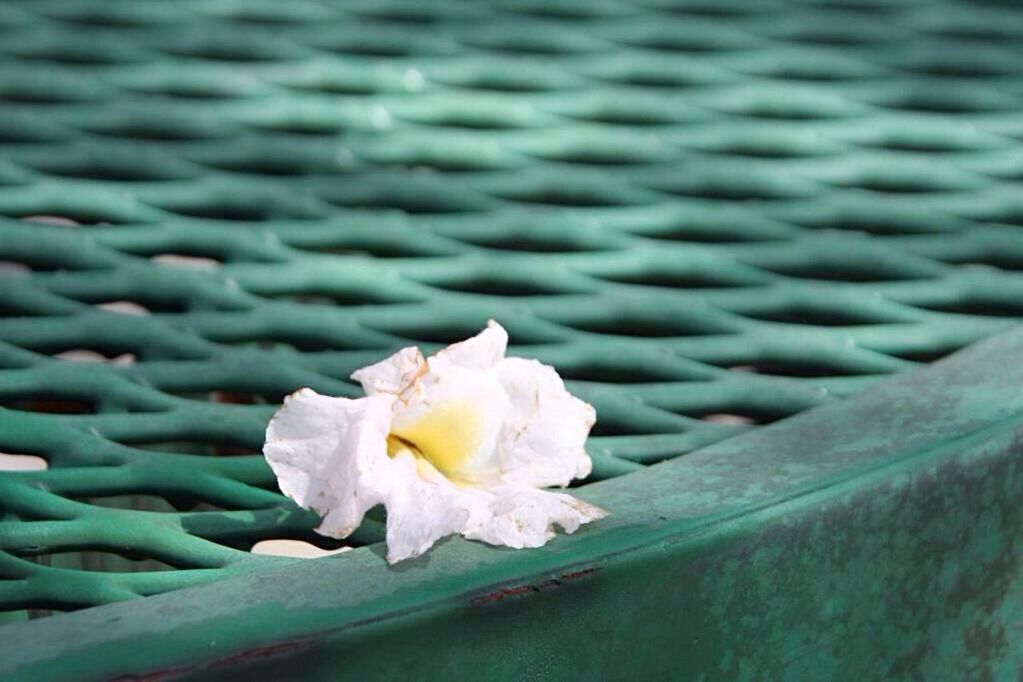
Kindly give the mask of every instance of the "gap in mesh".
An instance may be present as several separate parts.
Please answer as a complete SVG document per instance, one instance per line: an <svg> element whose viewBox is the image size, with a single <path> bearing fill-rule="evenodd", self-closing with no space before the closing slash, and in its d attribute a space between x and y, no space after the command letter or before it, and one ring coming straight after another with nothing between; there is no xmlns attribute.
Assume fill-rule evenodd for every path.
<svg viewBox="0 0 1023 682"><path fill-rule="evenodd" d="M702 81L698 80L677 69L662 70L646 66L644 67L635 67L627 71L596 75L595 77L608 83L647 89L676 91L682 88L704 86Z"/></svg>
<svg viewBox="0 0 1023 682"><path fill-rule="evenodd" d="M218 258L212 257L208 254L200 256L190 255L185 255L175 252L167 252L165 253L158 253L148 257L151 261L161 266L174 267L189 270L198 270L203 271L216 269L224 263Z"/></svg>
<svg viewBox="0 0 1023 682"><path fill-rule="evenodd" d="M143 316L148 316L153 312L152 309L143 304L125 299L119 299L117 300L105 301L97 303L93 303L94 307L114 313L121 314Z"/></svg>
<svg viewBox="0 0 1023 682"><path fill-rule="evenodd" d="M480 205L460 197L454 197L439 191L420 191L412 194L396 186L377 193L360 196L322 196L325 202L347 209L374 211L401 211L414 215L436 215L478 212L482 210Z"/></svg>
<svg viewBox="0 0 1023 682"><path fill-rule="evenodd" d="M391 35L374 35L371 31L360 34L350 33L345 35L341 35L332 40L316 42L315 48L344 57L364 57L378 59L382 59L423 56L416 51L424 45L417 43L410 34L407 40L402 40Z"/></svg>
<svg viewBox="0 0 1023 682"><path fill-rule="evenodd" d="M20 261L0 261L0 275L11 276L9 275L20 276L30 275L34 272L52 272L63 269L63 266L46 263L39 263L25 262L29 259L24 259ZM6 310L19 310L12 308L13 304L7 304Z"/></svg>
<svg viewBox="0 0 1023 682"><path fill-rule="evenodd" d="M881 102L881 106L892 109L926 113L943 114L957 114L984 113L1004 109L1005 106L993 103L990 99L986 101L981 101L967 93L950 92L945 90L930 90L904 93Z"/></svg>
<svg viewBox="0 0 1023 682"><path fill-rule="evenodd" d="M32 164L33 168L48 175L96 181L123 182L145 182L179 180L190 176L181 172L160 168L161 164L134 160L127 163L120 157L111 157L102 161L95 159L64 159Z"/></svg>
<svg viewBox="0 0 1023 682"><path fill-rule="evenodd" d="M49 90L39 89L30 89L14 84L0 83L0 99L6 104L30 105L34 106L71 104L81 102L85 98L58 88L53 88Z"/></svg>
<svg viewBox="0 0 1023 682"><path fill-rule="evenodd" d="M897 215L881 216L874 214L864 214L844 213L846 214L831 215L811 220L796 220L802 226L812 229L859 233L864 233L875 236L914 236L940 233L948 230L929 221Z"/></svg>
<svg viewBox="0 0 1023 682"><path fill-rule="evenodd" d="M258 222L267 220L272 217L270 209L265 206L245 205L247 206L214 203L193 205L165 206L165 210L182 216L222 221Z"/></svg>
<svg viewBox="0 0 1023 682"><path fill-rule="evenodd" d="M186 565L176 567L141 554L128 551L116 552L106 549L78 550L62 552L51 552L46 554L33 556L32 561L41 565L87 572L120 573L128 573L158 571L171 571L192 566Z"/></svg>
<svg viewBox="0 0 1023 682"><path fill-rule="evenodd" d="M1006 251L998 251L975 256L948 258L936 257L955 266L972 265L979 265L988 266L1010 272L1023 272L1023 253L1013 253Z"/></svg>
<svg viewBox="0 0 1023 682"><path fill-rule="evenodd" d="M792 278L844 283L866 283L906 281L930 279L931 277L905 272L899 272L868 263L832 260L827 262L808 261L781 265L757 265L763 269L781 275Z"/></svg>
<svg viewBox="0 0 1023 682"><path fill-rule="evenodd" d="M652 435L671 433L678 433L681 429L640 428L624 415L613 414L609 416L599 414L597 420L590 432L590 437L606 437Z"/></svg>
<svg viewBox="0 0 1023 682"><path fill-rule="evenodd" d="M137 358L133 353L124 353L116 355L107 355L106 353L85 348L75 348L65 351L52 354L53 358L58 361L76 363L92 363L109 364L117 366L122 366L134 364Z"/></svg>
<svg viewBox="0 0 1023 682"><path fill-rule="evenodd" d="M281 333L265 336L231 339L226 340L214 337L205 337L219 344L240 347L250 347L271 352L279 350L294 350L302 353L348 351L379 350L379 347L362 343L352 343L346 340L330 339L319 338L313 335L305 336Z"/></svg>
<svg viewBox="0 0 1023 682"><path fill-rule="evenodd" d="M532 35L521 34L500 36L495 39L483 40L473 39L470 35L461 40L472 47L490 54L505 55L512 57L521 56L528 58L533 57L540 59L550 59L575 56L579 51L565 41L557 39L544 32ZM539 40L535 40L539 36L543 37Z"/></svg>
<svg viewBox="0 0 1023 682"><path fill-rule="evenodd" d="M387 333L402 337L413 341L446 345L462 341L478 334L486 323L486 317L481 315L478 319L467 321L455 321L447 322L440 320L430 323L407 325L401 323L382 325L366 324ZM552 338L527 330L521 329L506 321L502 321L514 343L520 345L539 345L551 342Z"/></svg>
<svg viewBox="0 0 1023 682"><path fill-rule="evenodd" d="M272 29L294 26L302 26L315 19L307 15L278 11L289 6L283 4L274 6L270 5L259 5L248 7L241 5L231 7L228 11L218 14L218 18L225 19L233 24L238 24L265 27ZM304 5L294 5L298 10L305 9Z"/></svg>
<svg viewBox="0 0 1023 682"><path fill-rule="evenodd" d="M332 138L340 135L347 131L348 127L341 122L333 121L288 119L290 120L253 123L254 127L271 132L298 136L303 138L314 137Z"/></svg>
<svg viewBox="0 0 1023 682"><path fill-rule="evenodd" d="M6 216L28 222L39 222L45 224L72 227L95 225L112 225L127 224L128 222L117 217L91 208L81 207L72 208L43 205L27 214L22 211L7 212L0 209L0 213ZM57 219L70 222L57 222L53 220L42 220L42 218Z"/></svg>
<svg viewBox="0 0 1023 682"><path fill-rule="evenodd" d="M648 271L629 275L594 275L603 280L616 283L647 286L672 289L676 290L736 288L758 286L758 284L745 281L738 281L729 277L723 273L693 271L689 272Z"/></svg>
<svg viewBox="0 0 1023 682"><path fill-rule="evenodd" d="M619 364L586 363L578 365L568 365L558 364L557 371L564 380L616 384L640 384L674 382L680 381L677 376L660 373L645 367L630 367Z"/></svg>
<svg viewBox="0 0 1023 682"><path fill-rule="evenodd" d="M33 471L40 471L49 469L49 464L46 459L37 455L8 453L0 451L0 472Z"/></svg>
<svg viewBox="0 0 1023 682"><path fill-rule="evenodd" d="M635 148L602 148L595 146L590 146L583 148L564 149L546 153L536 153L535 156L547 160L569 165L621 168L632 165L645 165L656 161L647 150Z"/></svg>
<svg viewBox="0 0 1023 682"><path fill-rule="evenodd" d="M49 313L45 311L35 310L25 306L20 305L14 301L4 302L0 300L0 317L36 317L47 316ZM6 262L0 260L0 275L9 274L15 272L19 274L30 274L32 269L19 263L14 263L11 265L24 267L24 271L8 266Z"/></svg>
<svg viewBox="0 0 1023 682"><path fill-rule="evenodd" d="M182 297L174 300L164 299L159 300L146 298L138 300L119 299L115 301L103 300L96 301L96 297L76 295L76 291L63 294L77 301L122 314L132 314L143 316L151 314L179 314L187 312L191 309L192 303L190 299ZM140 352L134 349L115 347L99 349L110 357L127 352L137 353L142 356L146 353L144 349ZM68 350L71 348L61 348L58 350Z"/></svg>
<svg viewBox="0 0 1023 682"><path fill-rule="evenodd" d="M339 74L322 77L314 81L294 82L283 83L284 87L301 92L320 93L350 97L359 97L375 95L387 92L383 84L374 82L370 80L357 80L351 79L345 80L344 74Z"/></svg>
<svg viewBox="0 0 1023 682"><path fill-rule="evenodd" d="M446 17L445 11L450 6L440 5L431 8L430 3L400 2L378 2L373 4L355 5L345 9L364 17L390 23L405 24L432 24Z"/></svg>
<svg viewBox="0 0 1023 682"><path fill-rule="evenodd" d="M836 306L821 307L802 304L792 305L754 310L745 310L737 313L747 318L769 322L802 325L834 327L843 327L884 324L894 321L842 309Z"/></svg>
<svg viewBox="0 0 1023 682"><path fill-rule="evenodd" d="M973 218L980 222L1003 224L1017 226L1023 226L1023 206L1014 206L990 212Z"/></svg>
<svg viewBox="0 0 1023 682"><path fill-rule="evenodd" d="M571 113L566 113L565 116L573 119L615 126L646 127L669 125L677 122L675 116L646 107L626 102L617 102L612 105L606 103L599 106L594 110Z"/></svg>
<svg viewBox="0 0 1023 682"><path fill-rule="evenodd" d="M229 64L255 64L272 62L289 59L289 55L283 54L281 50L273 48L274 42L264 38L267 36L252 36L252 40L227 42L223 40L196 45L178 46L165 46L159 49L168 54L181 57L201 59L213 62L221 62Z"/></svg>
<svg viewBox="0 0 1023 682"><path fill-rule="evenodd" d="M869 374L830 364L825 361L802 357L798 358L773 359L731 363L713 363L737 373L750 373L792 378L831 378L851 376L859 376Z"/></svg>
<svg viewBox="0 0 1023 682"><path fill-rule="evenodd" d="M481 71L457 78L447 77L440 80L451 86L469 90L521 94L543 93L559 89L556 85L514 72L508 71Z"/></svg>
<svg viewBox="0 0 1023 682"><path fill-rule="evenodd" d="M1010 301L990 298L975 297L956 301L925 303L914 302L908 304L915 307L934 312L991 317L1002 317L1023 318L1023 300Z"/></svg>
<svg viewBox="0 0 1023 682"><path fill-rule="evenodd" d="M184 391L174 390L162 392L184 399L197 402L239 405L279 405L287 392L277 393L266 393L233 389L226 390L216 389L197 389Z"/></svg>
<svg viewBox="0 0 1023 682"><path fill-rule="evenodd" d="M698 417L700 420L716 424L738 428L759 425L763 423L755 418L746 415L729 412L721 412L719 413L711 413Z"/></svg>
<svg viewBox="0 0 1023 682"><path fill-rule="evenodd" d="M92 28L111 29L120 29L146 26L149 22L140 16L122 11L121 6L115 5L108 6L100 5L84 5L77 8L71 7L49 16L64 23Z"/></svg>
<svg viewBox="0 0 1023 682"><path fill-rule="evenodd" d="M567 293L552 287L546 286L534 280L517 280L489 275L481 275L468 279L460 278L456 280L443 282L429 282L430 286L449 291L493 296L514 297L523 297L557 295Z"/></svg>
<svg viewBox="0 0 1023 682"><path fill-rule="evenodd" d="M700 149L718 156L728 156L758 159L780 159L811 158L820 156L820 152L802 146L784 138L770 138L766 139L727 139L723 141L700 147Z"/></svg>
<svg viewBox="0 0 1023 682"><path fill-rule="evenodd" d="M10 53L18 58L63 66L104 67L124 63L125 59L97 50L93 47L86 47L81 43L75 44L51 45L29 50L15 50Z"/></svg>
<svg viewBox="0 0 1023 682"><path fill-rule="evenodd" d="M51 393L40 392L30 395L0 398L0 407L7 409L25 412L74 415L79 414L95 414L99 411L97 401L69 397Z"/></svg>
<svg viewBox="0 0 1023 682"><path fill-rule="evenodd" d="M802 27L786 36L788 40L799 43L840 48L851 48L862 47L877 42L878 37L861 29L851 31L849 27L837 22L831 26Z"/></svg>
<svg viewBox="0 0 1023 682"><path fill-rule="evenodd" d="M92 134L105 137L112 137L149 142L177 142L206 140L211 137L211 131L192 125L180 120L170 119L166 117L147 117L137 116L130 119L111 122L106 122L82 127Z"/></svg>
<svg viewBox="0 0 1023 682"><path fill-rule="evenodd" d="M73 498L97 507L111 509L174 514L180 512L203 511L223 511L225 508L207 502L203 496L197 493L165 493L153 494L137 492L124 493L120 492L115 494L103 495L92 495Z"/></svg>
<svg viewBox="0 0 1023 682"><path fill-rule="evenodd" d="M718 226L713 224L703 225L693 224L676 226L656 231L637 233L641 237L658 241L682 242L712 244L730 244L784 240L784 238L750 233L741 229L741 222L731 227L723 225Z"/></svg>
<svg viewBox="0 0 1023 682"><path fill-rule="evenodd" d="M515 109L505 110L473 109L436 109L425 114L405 116L409 121L420 125L457 131L503 131L520 130L529 126L528 122L523 122Z"/></svg>
<svg viewBox="0 0 1023 682"><path fill-rule="evenodd" d="M722 405L717 407L693 410L672 410L677 414L707 422L735 426L749 426L766 425L786 418L799 411L783 409L779 406L775 409L758 406L732 405Z"/></svg>
<svg viewBox="0 0 1023 682"><path fill-rule="evenodd" d="M395 305L421 302L422 300L388 295L379 292L361 291L342 292L338 291L309 291L298 293L272 294L264 293L259 294L265 298L278 301L288 301L305 305L317 305L337 307L349 307Z"/></svg>
<svg viewBox="0 0 1023 682"><path fill-rule="evenodd" d="M911 176L892 174L865 174L858 177L833 183L838 186L846 188L865 190L881 194L922 194L955 191L944 183L934 181L934 179L923 176Z"/></svg>
<svg viewBox="0 0 1023 682"><path fill-rule="evenodd" d="M717 0L677 0L673 2L659 2L652 8L661 13L678 14L724 20L740 18L762 11L763 7L755 3L735 2L722 3Z"/></svg>
<svg viewBox="0 0 1023 682"><path fill-rule="evenodd" d="M297 177L324 172L323 166L313 167L298 159L283 158L279 156L274 157L254 158L227 160L201 160L202 165L218 170L227 171L234 173L272 177Z"/></svg>
<svg viewBox="0 0 1023 682"><path fill-rule="evenodd" d="M253 554L288 557L307 559L314 559L339 554L348 551L354 548L345 544L333 549L323 549L313 543L303 540L276 537L260 540L247 549Z"/></svg>
<svg viewBox="0 0 1023 682"><path fill-rule="evenodd" d="M490 171L500 167L500 163L485 159L481 157L469 158L465 156L445 158L438 153L423 152L417 156L414 154L402 163L391 161L378 161L381 165L400 169L409 173L428 172L442 173L449 176L460 174L471 174Z"/></svg>
<svg viewBox="0 0 1023 682"><path fill-rule="evenodd" d="M565 326L589 333L630 337L653 338L672 338L729 334L731 330L693 320L684 320L667 316L645 319L620 316L590 320L562 322Z"/></svg>
<svg viewBox="0 0 1023 682"><path fill-rule="evenodd" d="M572 187L552 183L543 187L531 188L524 190L505 190L493 192L496 196L519 203L546 206L554 206L578 208L627 206L635 203L617 198L609 192L607 187L589 186L576 186Z"/></svg>
<svg viewBox="0 0 1023 682"><path fill-rule="evenodd" d="M722 175L716 178L702 178L698 176L671 184L650 184L651 188L666 194L690 198L717 201L770 201L796 198L801 192L795 193L791 190L776 185L769 180L747 177Z"/></svg>
<svg viewBox="0 0 1023 682"><path fill-rule="evenodd" d="M937 361L952 354L961 348L961 345L949 348L927 349L913 350L894 352L888 352L887 354L898 358L914 362L929 364Z"/></svg>
<svg viewBox="0 0 1023 682"><path fill-rule="evenodd" d="M31 123L23 123L19 121L17 125L13 124L11 119L6 119L0 126L0 144L8 144L19 145L35 143L44 143L54 141L53 134L44 129L40 129ZM0 100L7 101L1 90L0 92Z"/></svg>
<svg viewBox="0 0 1023 682"><path fill-rule="evenodd" d="M144 96L162 97L182 100L186 102L197 101L216 101L245 96L245 93L205 83L168 83L158 86L149 84L139 85L125 85L126 89L132 90Z"/></svg>
<svg viewBox="0 0 1023 682"><path fill-rule="evenodd" d="M488 238L478 238L466 235L462 235L455 237L460 241L472 245L500 251L510 251L528 253L565 253L603 251L606 247L594 244L584 244L552 231L541 236L529 234L511 234Z"/></svg>
<svg viewBox="0 0 1023 682"><path fill-rule="evenodd" d="M102 341L98 341L87 344L72 340L62 340L58 342L50 342L43 339L36 342L20 344L22 347L37 353L53 356L71 351L86 350L104 357L110 360L126 355L131 355L135 357L145 357L146 349L141 350L127 345L119 345Z"/></svg>
<svg viewBox="0 0 1023 682"><path fill-rule="evenodd" d="M695 32L685 35L670 29L670 31L641 37L636 39L628 38L619 41L630 47L661 53L684 55L705 56L733 51L740 48L735 43L730 44L717 39L716 35L713 31Z"/></svg>
<svg viewBox="0 0 1023 682"><path fill-rule="evenodd" d="M315 532L312 527L305 529L286 529L282 528L262 529L245 537L239 537L236 541L220 543L246 551L251 551L251 547L254 543L273 540L294 540L309 544L320 550L335 551L344 548L356 548L365 544L353 538L337 539L321 535Z"/></svg>
<svg viewBox="0 0 1023 682"><path fill-rule="evenodd" d="M985 43L1010 42L1018 42L1021 34L1002 24L997 25L957 25L939 26L926 30L935 35L959 41L973 41Z"/></svg>
<svg viewBox="0 0 1023 682"><path fill-rule="evenodd" d="M206 456L237 456L260 455L262 444L257 445L253 443L245 444L238 440L226 439L183 440L166 438L156 439L144 438L134 439L130 435L118 439L117 442L137 450L145 451Z"/></svg>
<svg viewBox="0 0 1023 682"><path fill-rule="evenodd" d="M290 245L296 249L301 251L348 256L368 256L381 259L410 258L434 258L452 255L451 252L430 251L405 243L393 243L350 242L352 243L313 245L308 244Z"/></svg>
<svg viewBox="0 0 1023 682"><path fill-rule="evenodd" d="M989 62L976 60L968 62L957 59L950 59L946 56L938 56L919 63L901 65L901 69L908 72L938 78L980 79L989 78L996 78L1010 74L1013 69L1006 69L1004 64L993 64Z"/></svg>

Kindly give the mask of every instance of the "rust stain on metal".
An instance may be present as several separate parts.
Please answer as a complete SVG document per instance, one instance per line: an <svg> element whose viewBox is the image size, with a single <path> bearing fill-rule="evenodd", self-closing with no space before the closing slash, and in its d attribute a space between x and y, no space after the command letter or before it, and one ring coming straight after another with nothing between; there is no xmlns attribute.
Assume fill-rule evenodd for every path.
<svg viewBox="0 0 1023 682"><path fill-rule="evenodd" d="M189 665L161 669L145 673L123 675L111 679L111 682L162 682L175 679L194 671L195 666Z"/></svg>
<svg viewBox="0 0 1023 682"><path fill-rule="evenodd" d="M553 578L534 584L521 585L505 588L473 598L470 603L475 606L501 601L506 598L540 591L549 588L558 587L566 581L574 580L596 572L597 568L590 568L563 574L557 578Z"/></svg>
<svg viewBox="0 0 1023 682"><path fill-rule="evenodd" d="M247 649L238 653L216 659L209 664L178 666L157 670L145 673L131 674L113 678L110 682L163 682L180 678L204 668L219 668L248 663L262 659L300 651L307 649L311 643L308 639L279 643Z"/></svg>
<svg viewBox="0 0 1023 682"><path fill-rule="evenodd" d="M306 650L312 643L308 640L298 640L251 648L229 656L218 659L209 667L219 667L249 662L260 659Z"/></svg>

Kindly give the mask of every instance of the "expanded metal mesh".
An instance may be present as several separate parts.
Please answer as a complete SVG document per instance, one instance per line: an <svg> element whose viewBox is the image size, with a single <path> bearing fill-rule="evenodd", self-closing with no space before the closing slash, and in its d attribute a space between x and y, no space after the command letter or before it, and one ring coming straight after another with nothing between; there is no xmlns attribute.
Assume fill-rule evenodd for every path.
<svg viewBox="0 0 1023 682"><path fill-rule="evenodd" d="M592 480L618 476L857 391L890 374L939 357L1023 318L1023 9L1013 3L840 0L809 2L662 0L451 2L22 1L0 5L0 336L0 453L42 456L50 468L0 475L0 610L67 609L166 591L282 559L249 554L255 541L282 537L312 540L315 519L286 502L259 454L265 423L284 395L304 385L334 395L357 395L348 373L412 342L433 347L474 334L492 316L509 328L515 353L552 363L598 411ZM348 544L372 543L382 536L376 516Z"/></svg>

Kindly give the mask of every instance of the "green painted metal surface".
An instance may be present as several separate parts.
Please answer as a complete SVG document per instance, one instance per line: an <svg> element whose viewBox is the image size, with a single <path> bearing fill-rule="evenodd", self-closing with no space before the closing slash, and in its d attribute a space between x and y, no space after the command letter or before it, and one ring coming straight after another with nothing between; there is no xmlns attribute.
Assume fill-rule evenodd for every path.
<svg viewBox="0 0 1023 682"><path fill-rule="evenodd" d="M0 635L11 656L0 657L0 673L19 679L248 679L314 680L363 679L670 679L1013 680L1023 665L1023 532L1023 365L1023 330L994 338L922 372L906 375L844 402L807 413L634 474L586 486L579 495L616 511L605 521L532 552L500 550L454 538L427 555L391 569L382 568L380 547L257 573L201 587L4 628Z"/></svg>
<svg viewBox="0 0 1023 682"><path fill-rule="evenodd" d="M170 640L132 639L132 650L107 657L111 672L190 665L303 633L317 633L311 659L331 666L343 650L352 672L382 656L397 667L426 659L426 650L394 656L392 637L423 617L443 640L473 632L509 674L587 669L585 659L611 672L649 653L651 675L672 659L713 675L795 675L799 665L850 665L840 651L799 662L796 652L816 641L797 616L835 579L844 591L820 642L855 641L909 676L957 655L952 641L976 622L965 676L1001 675L1015 659L994 628L1016 607L1002 592L1002 615L971 619L978 602L944 593L945 612L910 609L891 631L852 606L822 537L838 533L858 576L880 555L870 586L909 580L915 592L863 600L879 614L924 599L925 588L955 583L966 568L905 572L926 555L918 540L942 522L958 528L963 545L931 547L964 560L1016 551L1003 532L988 550L965 543L986 512L964 493L969 471L943 470L898 508L893 498L856 498L853 491L896 484L849 469L840 474L852 497L803 495L788 528L780 488L829 469L814 457L783 471L740 468L731 447L775 457L765 424L848 399L897 375L1011 327L1023 317L1023 116L1023 10L1012 3L929 0L548 2L304 2L25 0L0 5L0 453L43 456L48 471L0 474L0 614L14 643L34 632L65 632L84 653L91 626L118 613L165 621ZM349 543L358 550L314 565L249 554L253 542L283 537L316 541L313 518L284 500L258 453L266 420L284 395L304 385L336 395L356 395L347 374L410 342L432 347L470 335L492 316L508 327L516 353L551 362L599 412L591 450L596 470L579 494L607 500L615 516L603 525L538 552L509 553L454 541L437 552L439 568L390 572L379 558L381 518L370 519ZM187 635L185 605L233 585L256 600L257 579L336 586L340 614L301 613L281 624L273 601L239 627L193 607L199 630ZM649 610L650 637L584 659L554 649L557 608L582 613L577 635L626 636L603 618L622 609L629 585L644 587L621 626L640 632L640 613ZM736 509L761 487L763 512L745 511L701 545L692 529L647 523L657 506L683 494ZM483 592L503 582L537 587L528 606L497 597L471 618L455 608L470 583ZM991 445L990 458L968 446L979 476L1010 475L1013 448ZM977 419L987 419L1016 400L978 380ZM735 591L774 615L723 626ZM675 492L651 490L653 465L696 475ZM938 450L899 466L904 485L927 477ZM849 443L817 453L834 463L868 436L837 421ZM28 617L139 598L143 601L24 624ZM64 670L102 677L103 664L73 654ZM4 648L11 666L55 651ZM917 517L946 486L950 497L931 520ZM932 385L957 396L968 376L950 375ZM718 619L712 644L687 616ZM808 414L826 431L844 404ZM1014 364L1008 351L988 353L982 370ZM966 419L952 419L946 440L973 434ZM440 612L395 620L397 613L428 602ZM619 551L603 572L562 580ZM854 539L839 527L846 517L872 531ZM373 613L384 625L335 634ZM766 576L725 559L743 551ZM937 421L925 415L899 427L909 434ZM990 503L1003 512L1016 492L1006 487ZM912 536L904 549L871 543L895 542L897 527ZM897 458L902 449L877 441L876 455ZM987 577L1019 574L1008 558ZM214 581L213 590L154 595ZM498 654L503 640L519 642L518 655ZM685 466L725 466L704 478ZM676 575L677 591L656 579ZM726 487L731 476L751 490Z"/></svg>

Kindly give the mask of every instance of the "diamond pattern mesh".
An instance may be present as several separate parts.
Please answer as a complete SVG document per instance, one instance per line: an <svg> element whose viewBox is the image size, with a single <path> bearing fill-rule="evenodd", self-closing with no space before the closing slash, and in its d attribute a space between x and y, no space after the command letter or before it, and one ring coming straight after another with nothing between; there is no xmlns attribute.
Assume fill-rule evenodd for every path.
<svg viewBox="0 0 1023 682"><path fill-rule="evenodd" d="M284 395L304 385L335 395L358 395L347 374L413 341L428 349L473 334L492 316L508 327L516 353L552 363L599 412L591 448L597 480L621 475L860 390L886 376L935 359L1023 318L1023 11L1012 2L615 0L464 2L23 1L0 5L0 405L0 452L44 457L49 469L0 475L0 610L69 609L171 590L284 559L249 554L253 542L285 536L337 547L311 533L315 520L283 499L259 454L265 422ZM381 539L379 516L347 543L356 546Z"/></svg>

